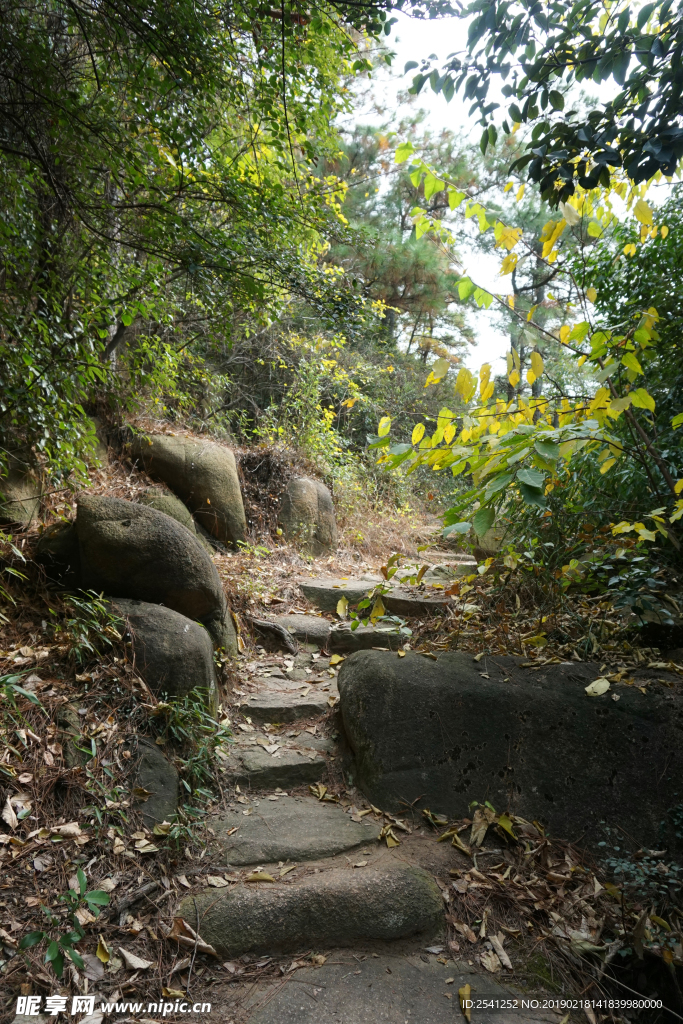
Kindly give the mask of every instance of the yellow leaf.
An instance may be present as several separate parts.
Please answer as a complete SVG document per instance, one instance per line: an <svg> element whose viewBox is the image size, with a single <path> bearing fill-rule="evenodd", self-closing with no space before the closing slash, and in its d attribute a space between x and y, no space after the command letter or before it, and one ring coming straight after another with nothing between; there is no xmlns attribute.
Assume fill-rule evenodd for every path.
<svg viewBox="0 0 683 1024"><path fill-rule="evenodd" d="M600 470L601 476L608 472L611 467L618 461L614 458L612 458L607 460L601 465Z"/></svg>
<svg viewBox="0 0 683 1024"><path fill-rule="evenodd" d="M176 999L184 999L186 995L186 992L182 990L172 988L168 988L164 986L162 988L162 994L165 998Z"/></svg>
<svg viewBox="0 0 683 1024"><path fill-rule="evenodd" d="M264 871L254 871L246 878L246 882L275 882L275 879L268 873Z"/></svg>
<svg viewBox="0 0 683 1024"><path fill-rule="evenodd" d="M683 489L683 479L682 479L678 481L677 482L674 489L676 494L680 494Z"/></svg>
<svg viewBox="0 0 683 1024"><path fill-rule="evenodd" d="M486 401L494 395L495 385L493 381L489 381L489 382L486 386L481 393L481 400Z"/></svg>
<svg viewBox="0 0 683 1024"><path fill-rule="evenodd" d="M459 1001L461 1010L468 1024L471 1022L471 988L470 984L466 984L459 988L458 991Z"/></svg>
<svg viewBox="0 0 683 1024"><path fill-rule="evenodd" d="M389 432L391 425L391 419L389 416L385 416L380 419L378 427L378 435L382 437L386 436Z"/></svg>
<svg viewBox="0 0 683 1024"><path fill-rule="evenodd" d="M385 836L387 847L391 848L396 847L401 844L390 832Z"/></svg>
<svg viewBox="0 0 683 1024"><path fill-rule="evenodd" d="M336 654L331 657L329 662L330 666L334 666L340 663L345 660L344 656Z"/></svg>
<svg viewBox="0 0 683 1024"><path fill-rule="evenodd" d="M434 363L431 371L436 380L442 379L447 373L451 363L446 358L439 358Z"/></svg>
<svg viewBox="0 0 683 1024"><path fill-rule="evenodd" d="M559 336L562 344L566 344L568 340L569 336L571 332L571 328L567 325L563 325L560 329Z"/></svg>
<svg viewBox="0 0 683 1024"><path fill-rule="evenodd" d="M455 426L451 423L445 428L443 438L446 443L450 444L454 437L456 432ZM494 384L491 384L492 389Z"/></svg>
<svg viewBox="0 0 683 1024"><path fill-rule="evenodd" d="M406 652L404 650L400 650L397 652L399 657L405 657Z"/></svg>
<svg viewBox="0 0 683 1024"><path fill-rule="evenodd" d="M381 596L378 596L375 600L370 615L370 620L374 623L377 618L385 614L385 608Z"/></svg>
<svg viewBox="0 0 683 1024"><path fill-rule="evenodd" d="M636 247L634 243L630 243L625 245L623 251L624 255L635 255Z"/></svg>
<svg viewBox="0 0 683 1024"><path fill-rule="evenodd" d="M518 261L518 257L516 253L510 253L502 260L499 276L505 276L511 273L515 270Z"/></svg>
<svg viewBox="0 0 683 1024"><path fill-rule="evenodd" d="M540 353L536 350L532 351L530 359L532 371L536 377L540 377L544 371L544 363Z"/></svg>
<svg viewBox="0 0 683 1024"><path fill-rule="evenodd" d="M98 944L96 953L97 958L103 963L108 963L111 955L109 950L101 934L98 937Z"/></svg>
<svg viewBox="0 0 683 1024"><path fill-rule="evenodd" d="M347 614L348 606L348 600L343 595L339 600L337 604L337 614L341 619L345 619Z"/></svg>
<svg viewBox="0 0 683 1024"><path fill-rule="evenodd" d="M665 239L669 233L669 229L666 225L662 225L660 230L662 239Z"/></svg>
<svg viewBox="0 0 683 1024"><path fill-rule="evenodd" d="M517 370L513 370L513 371L509 376L509 383L514 387L516 387L520 380L520 375Z"/></svg>
<svg viewBox="0 0 683 1024"><path fill-rule="evenodd" d="M514 181L510 181L505 185L504 190L505 194L506 193L512 189L514 185Z"/></svg>
<svg viewBox="0 0 683 1024"><path fill-rule="evenodd" d="M522 184L519 188L516 194L516 202L520 202L524 195L525 189L525 184Z"/></svg>
<svg viewBox="0 0 683 1024"><path fill-rule="evenodd" d="M586 290L586 296L590 302L595 302L597 298L597 292L595 288L591 286Z"/></svg>
<svg viewBox="0 0 683 1024"><path fill-rule="evenodd" d="M533 385L537 378L533 371L534 370L529 369L526 374L526 379L529 385Z"/></svg>
<svg viewBox="0 0 683 1024"><path fill-rule="evenodd" d="M515 298L514 294L509 294L507 297L507 303L509 307L509 308L514 309L515 303Z"/></svg>
<svg viewBox="0 0 683 1024"><path fill-rule="evenodd" d="M425 432L425 425L422 423L418 423L414 428L412 434L411 441L413 445L417 444L421 441L424 436Z"/></svg>
<svg viewBox="0 0 683 1024"><path fill-rule="evenodd" d="M652 225L653 219L653 215L650 206L641 198L636 203L634 209L634 213L638 221L642 224Z"/></svg>

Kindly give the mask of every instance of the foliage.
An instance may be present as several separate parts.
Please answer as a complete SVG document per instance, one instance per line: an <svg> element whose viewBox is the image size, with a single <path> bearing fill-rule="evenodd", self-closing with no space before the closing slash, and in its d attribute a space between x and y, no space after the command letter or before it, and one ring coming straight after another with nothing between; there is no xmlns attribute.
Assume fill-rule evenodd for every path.
<svg viewBox="0 0 683 1024"><path fill-rule="evenodd" d="M206 694L197 688L181 697L156 703L151 720L152 728L161 742L171 741L180 750L177 759L182 784L188 795L207 800L212 794L205 788L213 783L218 749L231 735L229 728L216 722L206 704Z"/></svg>
<svg viewBox="0 0 683 1024"><path fill-rule="evenodd" d="M532 346L540 336L570 352L579 367L589 364L599 387L587 387L583 394L571 394L551 380L553 393L527 398L513 394L522 377L519 355L513 348L508 361L508 380L514 392L506 398L496 396L489 365L482 366L478 380L467 368L459 369L454 393L470 407L462 419L446 405L440 411L435 432L429 437L423 423L415 426L410 443L392 444L387 420L373 443L384 464L414 472L419 465L450 469L455 477L470 475L473 484L446 514L447 532L466 532L471 525L479 537L492 527L514 493L542 514L548 505L548 495L569 479L572 459L589 455L603 476L623 459L641 466L649 484L646 500L660 506L653 509L638 503L636 522L625 520L614 525L614 535L633 532L642 540L655 541L659 535L680 548L672 526L683 514L681 467L678 450L662 449L652 424L657 402L639 379L653 356L665 350L658 327L662 316L653 305L635 307L627 317L601 324L590 311L598 293L586 272L577 280L571 269L578 256L562 257L560 238L568 227L581 253L616 223L612 194L626 198L640 224L639 244L666 242L668 226L654 224L654 212L643 197L645 186L638 189L617 183L613 189L581 190L562 206L562 219L548 221L540 235L541 250L534 259L551 269L556 263L569 282L573 307L565 303L566 322L554 333L535 318L535 304L525 315L503 296L490 293L464 275L458 285L462 299L470 296L487 309L494 301L524 328ZM475 220L482 235L492 229L496 247L505 253L500 275L511 274L520 259L514 249L524 243L522 228L508 225L414 155L414 146L408 140L395 151L398 163L412 158L415 176L446 194L450 209L463 208L466 219ZM413 212L417 230L433 231L440 244L453 244L453 233L439 220L417 207ZM527 379L531 386L546 371L540 351L533 351ZM427 382L443 379L448 373L448 363L437 361ZM677 411L670 422L674 430L683 419ZM634 242L623 249L629 257L638 250ZM628 429L619 431L619 418L623 417Z"/></svg>
<svg viewBox="0 0 683 1024"><path fill-rule="evenodd" d="M659 172L672 176L683 153L683 112L678 55L683 39L683 8L672 0L661 0L633 8L623 1L611 4L557 0L544 6L525 0L512 4L498 0L474 0L461 10L460 18L469 18L467 53L450 56L441 74L426 60L413 81L412 91L418 93L427 81L449 101L458 89L480 115L483 151L498 138L494 115L501 105L488 97L494 75L505 81L501 91L509 106L501 127L506 134L521 123L532 127L527 153L517 163L518 169L528 165L529 178L538 183L543 197L554 204L575 194L577 184L583 190L610 186L611 168L623 167L627 178L639 184ZM586 113L577 106L565 110L572 84L591 81L599 85L611 78L622 90Z"/></svg>
<svg viewBox="0 0 683 1024"><path fill-rule="evenodd" d="M72 929L67 932L61 932L62 923L47 906L40 907L48 920L48 931L33 931L24 936L19 943L19 949L25 950L44 942L48 943L44 962L50 964L56 976L61 979L64 967L64 957L67 956L78 968L83 969L85 965L83 959L74 946L84 939L85 933L78 916L79 911L86 911L94 917L98 918L101 908L109 905L110 897L106 892L99 890L87 891L87 879L83 871L79 866L77 873L78 891L72 888L58 898L65 904L72 921Z"/></svg>
<svg viewBox="0 0 683 1024"><path fill-rule="evenodd" d="M165 6L150 0L125 0L117 4L17 2L3 9L0 44L6 57L0 76L0 186L2 190L0 341L0 456L34 445L54 475L83 477L90 430L84 411L98 394L125 409L151 394L182 401L177 381L195 372L197 357L216 344L229 344L234 310L264 325L276 317L290 295L300 295L325 323L359 329L373 313L321 260L332 235L345 231L339 182L314 176L313 168L335 145L334 115L349 104L345 81L370 67L362 53L367 41L390 28L387 13L381 8L327 5L310 12L272 11L250 1L221 8L187 1Z"/></svg>
<svg viewBox="0 0 683 1024"><path fill-rule="evenodd" d="M79 664L103 653L104 649L122 640L122 636L119 630L124 620L114 612L102 593L98 595L95 591L81 591L76 594L70 594L63 598L67 616L53 626L55 638L67 646L71 657ZM49 609L56 620L59 615L54 609Z"/></svg>

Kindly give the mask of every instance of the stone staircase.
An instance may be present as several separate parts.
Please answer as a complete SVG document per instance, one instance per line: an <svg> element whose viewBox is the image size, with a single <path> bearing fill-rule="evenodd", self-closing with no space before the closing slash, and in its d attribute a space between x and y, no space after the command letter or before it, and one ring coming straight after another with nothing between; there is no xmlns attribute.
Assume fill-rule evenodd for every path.
<svg viewBox="0 0 683 1024"><path fill-rule="evenodd" d="M201 856L192 890L176 910L217 952L222 962L221 1015L226 1024L363 1024L367 1022L442 1024L463 1020L459 990L479 999L522 998L501 976L488 974L457 944L447 940L445 923L453 877L470 864L456 847L436 841L436 835L419 811L393 815L368 803L348 778L349 754L339 728L337 676L344 657L330 654L337 629L323 617L296 615L278 619L300 641L297 655L261 650L245 667L230 712L235 741L223 751L225 804L208 820L210 840ZM516 1008L505 1012L474 1009L470 1018L478 1024L525 1024L560 1021L561 1014ZM302 591L324 609L343 592L367 591L373 580L305 581ZM370 629L358 644L389 650L386 634Z"/></svg>

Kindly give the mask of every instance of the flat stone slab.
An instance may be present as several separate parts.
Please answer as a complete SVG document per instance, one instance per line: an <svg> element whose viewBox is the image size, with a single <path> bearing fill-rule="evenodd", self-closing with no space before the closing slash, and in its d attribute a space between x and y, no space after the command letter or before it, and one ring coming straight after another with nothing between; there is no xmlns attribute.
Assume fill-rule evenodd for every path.
<svg viewBox="0 0 683 1024"><path fill-rule="evenodd" d="M272 621L277 623L286 629L300 642L314 644L321 648L326 645L331 624L328 620L316 615L292 614L290 615L272 616Z"/></svg>
<svg viewBox="0 0 683 1024"><path fill-rule="evenodd" d="M394 940L425 932L431 938L445 927L442 894L431 876L420 868L394 865L389 868L370 870L336 869L310 874L291 882L238 884L228 890L206 890L196 896L186 897L180 904L177 913L189 921L199 914L204 940L212 944L220 955L234 957L250 953L259 954L352 944L369 940Z"/></svg>
<svg viewBox="0 0 683 1024"><path fill-rule="evenodd" d="M645 694L635 685L613 682L610 691L592 698L585 693L586 686L601 675L598 664L578 663L549 664L530 671L517 657L487 657L476 664L470 655L446 652L433 661L410 652L402 660L388 653L365 650L345 659L338 680L343 727L355 757L354 780L374 805L398 812L405 802L456 818L466 816L469 802L485 797L498 810L508 810L526 819L541 821L554 837L581 841L591 849L610 837L603 834L606 825L636 835L644 846L680 848L670 810L681 804L680 781L683 776L683 696L652 683Z"/></svg>
<svg viewBox="0 0 683 1024"><path fill-rule="evenodd" d="M333 653L351 653L355 651L383 647L393 651L404 645L408 638L397 633L389 633L376 628L360 626L355 630L344 628L336 627L331 630L329 636L329 650Z"/></svg>
<svg viewBox="0 0 683 1024"><path fill-rule="evenodd" d="M235 751L231 762L224 769L234 782L256 788L288 788L317 782L325 777L327 770L327 760L319 753L308 756L295 750L281 749L278 753L279 757L274 757L261 747L254 747Z"/></svg>
<svg viewBox="0 0 683 1024"><path fill-rule="evenodd" d="M310 602L323 611L336 613L337 605L341 597L345 597L350 604L354 605L364 598L381 580L378 576L376 579L337 579L333 578L305 579L299 580L298 584L303 594Z"/></svg>
<svg viewBox="0 0 683 1024"><path fill-rule="evenodd" d="M327 693L318 692L314 690L305 696L300 696L287 692L268 692L251 696L241 705L241 710L258 722L283 723L319 716L330 710Z"/></svg>
<svg viewBox="0 0 683 1024"><path fill-rule="evenodd" d="M243 809L226 813L211 823L217 834L217 843L226 864L236 866L293 861L315 860L336 855L368 843L375 843L381 828L373 822L354 823L339 805L305 797L281 797L274 801L260 799L251 816L243 816ZM236 827L236 832L229 836L224 833Z"/></svg>
<svg viewBox="0 0 683 1024"><path fill-rule="evenodd" d="M301 590L305 597L323 611L334 612L341 597L345 597L350 605L355 605L366 596L381 579L371 580L315 579L297 581ZM414 586L402 585L394 588L383 596L383 602L387 610L394 614L406 616L414 616L437 613L452 603L452 599L444 594L443 589L431 586L420 589Z"/></svg>
<svg viewBox="0 0 683 1024"><path fill-rule="evenodd" d="M426 964L418 954L407 956L384 954L352 957L348 951L342 951L329 958L337 962L297 970L287 981L263 982L247 997L248 1024L396 1024L455 1024L465 1020L461 1013L458 1000L458 989L467 984L471 986L473 998L515 1000L521 1005L522 995L505 987L490 977L475 972L464 963L439 963L433 955ZM472 1024L557 1024L562 1015L546 1010L522 1010L521 1006L513 1010L472 1010Z"/></svg>

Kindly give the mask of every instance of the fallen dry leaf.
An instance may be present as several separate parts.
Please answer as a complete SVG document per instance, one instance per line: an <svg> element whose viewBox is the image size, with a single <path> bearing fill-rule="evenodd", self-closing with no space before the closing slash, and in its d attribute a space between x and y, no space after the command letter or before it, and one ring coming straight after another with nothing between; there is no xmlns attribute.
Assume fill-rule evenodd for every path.
<svg viewBox="0 0 683 1024"><path fill-rule="evenodd" d="M609 690L611 685L608 679L600 677L585 687L585 691L588 696L598 696L603 694Z"/></svg>
<svg viewBox="0 0 683 1024"><path fill-rule="evenodd" d="M84 963L83 973L85 977L92 981L100 981L104 976L104 968L103 963L95 954L83 953L82 956Z"/></svg>
<svg viewBox="0 0 683 1024"><path fill-rule="evenodd" d="M480 961L487 971L494 973L500 972L501 968L501 963L496 953L492 950L483 952L480 955Z"/></svg>
<svg viewBox="0 0 683 1024"><path fill-rule="evenodd" d="M64 824L51 827L50 831L54 834L56 834L66 838L73 838L81 835L81 828L77 822L71 822Z"/></svg>
<svg viewBox="0 0 683 1024"><path fill-rule="evenodd" d="M458 992L460 1007L463 1014L467 1022L471 1022L471 1009L469 1005L471 998L471 988L470 984L466 984L459 988Z"/></svg>
<svg viewBox="0 0 683 1024"><path fill-rule="evenodd" d="M10 795L8 795L1 815L3 821L13 830L17 828L18 824L18 820L16 815L12 806Z"/></svg>
<svg viewBox="0 0 683 1024"><path fill-rule="evenodd" d="M200 952L207 953L218 957L218 955L214 947L204 941L184 919L180 917L174 917L173 922L173 926L166 938L176 940L180 945L194 949Z"/></svg>
<svg viewBox="0 0 683 1024"><path fill-rule="evenodd" d="M226 881L223 877L219 876L207 876L206 880L209 885L217 888L224 887L228 886L230 883Z"/></svg>
<svg viewBox="0 0 683 1024"><path fill-rule="evenodd" d="M274 882L275 880L271 875L266 872L262 871L256 871L247 876L245 881L250 882Z"/></svg>
<svg viewBox="0 0 683 1024"><path fill-rule="evenodd" d="M508 955L505 951L503 947L504 936L500 933L497 935L492 935L489 937L492 946L499 959L502 966L509 970L512 970L512 964Z"/></svg>
<svg viewBox="0 0 683 1024"><path fill-rule="evenodd" d="M96 952L96 957L104 964L108 963L111 958L110 951L105 942L101 934L98 937L98 944Z"/></svg>
<svg viewBox="0 0 683 1024"><path fill-rule="evenodd" d="M154 961L148 961L143 959L121 947L118 947L127 967L132 970L145 970L154 965Z"/></svg>
<svg viewBox="0 0 683 1024"><path fill-rule="evenodd" d="M175 876L176 880L182 885L187 888L192 888L191 884L183 873Z"/></svg>

